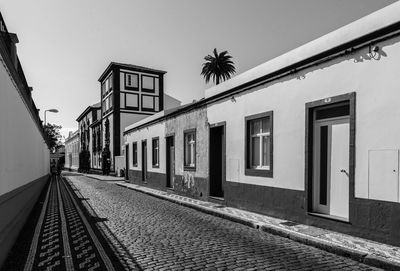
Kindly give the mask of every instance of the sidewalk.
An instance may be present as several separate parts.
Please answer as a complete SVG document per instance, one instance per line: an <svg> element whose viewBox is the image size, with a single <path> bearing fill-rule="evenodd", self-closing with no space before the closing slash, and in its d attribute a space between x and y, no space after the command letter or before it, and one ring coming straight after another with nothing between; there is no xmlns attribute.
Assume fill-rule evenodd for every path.
<svg viewBox="0 0 400 271"><path fill-rule="evenodd" d="M389 270L400 270L400 248L348 235L306 225L300 224L285 220L274 218L220 205L215 203L202 201L166 192L121 181L118 181L114 184L127 188L144 193L182 205L216 216L240 223L259 230L278 235L340 255L345 256L372 266L382 268ZM87 177L93 177L92 174Z"/></svg>
<svg viewBox="0 0 400 271"><path fill-rule="evenodd" d="M79 175L88 177L94 179L102 181L124 181L125 178L123 177L118 177L107 175L90 174L82 173L75 172L63 171L63 175L67 176L70 175Z"/></svg>

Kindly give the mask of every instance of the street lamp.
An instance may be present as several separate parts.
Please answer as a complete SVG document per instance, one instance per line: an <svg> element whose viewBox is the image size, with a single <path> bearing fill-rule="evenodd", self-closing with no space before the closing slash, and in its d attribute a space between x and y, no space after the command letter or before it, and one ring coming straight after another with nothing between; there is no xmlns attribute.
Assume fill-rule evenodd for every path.
<svg viewBox="0 0 400 271"><path fill-rule="evenodd" d="M50 110L45 110L44 113L44 124L46 125L47 124L46 119L46 112L58 113L59 111L56 109L48 109Z"/></svg>

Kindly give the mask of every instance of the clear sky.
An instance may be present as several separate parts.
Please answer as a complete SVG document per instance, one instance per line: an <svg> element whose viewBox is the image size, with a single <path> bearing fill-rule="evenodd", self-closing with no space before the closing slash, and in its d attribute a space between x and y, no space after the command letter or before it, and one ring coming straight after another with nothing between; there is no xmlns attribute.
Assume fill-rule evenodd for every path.
<svg viewBox="0 0 400 271"><path fill-rule="evenodd" d="M129 0L0 0L0 9L10 32L16 32L19 38L18 53L28 82L34 89L33 96L43 118L44 109L57 108L61 112L57 114L47 113L48 122L62 125L64 135L68 131L77 129L76 119L87 106L100 101L100 85L97 79L111 61L133 64L167 71L165 82L165 92L185 103L202 97L207 86L200 74L204 56L210 53L216 47L219 51L227 50L233 57L238 74L258 65L390 4L395 0Z"/></svg>

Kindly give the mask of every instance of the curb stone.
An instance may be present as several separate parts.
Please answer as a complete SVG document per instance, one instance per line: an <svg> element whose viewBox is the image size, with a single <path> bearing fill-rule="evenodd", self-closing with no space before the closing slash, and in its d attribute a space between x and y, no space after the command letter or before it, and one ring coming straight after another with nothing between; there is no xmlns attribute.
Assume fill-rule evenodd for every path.
<svg viewBox="0 0 400 271"><path fill-rule="evenodd" d="M260 223L253 220L229 214L207 207L188 202L181 201L167 196L169 194L159 194L133 187L129 187L120 183L116 183L116 185L149 195L157 198L165 200L187 207L215 216L225 219L265 232L286 238L307 245L341 256L346 257L373 267L381 268L387 270L400 271L400 264L381 257L357 250L330 243L324 240L320 240L317 238L292 231Z"/></svg>

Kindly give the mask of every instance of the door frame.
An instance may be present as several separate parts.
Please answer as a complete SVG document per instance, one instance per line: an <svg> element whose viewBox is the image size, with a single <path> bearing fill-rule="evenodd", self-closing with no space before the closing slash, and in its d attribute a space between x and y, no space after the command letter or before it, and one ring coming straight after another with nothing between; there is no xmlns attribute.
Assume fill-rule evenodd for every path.
<svg viewBox="0 0 400 271"><path fill-rule="evenodd" d="M129 180L129 161L130 163L129 158L129 143L125 145L125 177L124 175L125 179L125 180Z"/></svg>
<svg viewBox="0 0 400 271"><path fill-rule="evenodd" d="M329 173L327 176L327 202L326 206L319 203L312 202L313 206L312 210L319 213L328 215L333 216L329 211L331 208L332 201L331 198L331 189L332 181L331 177L332 171L331 167L332 151L332 134L328 133L327 157L329 160L327 167L327 173ZM335 125L349 123L349 115L337 117L318 120L314 120L314 128L324 126L328 126L328 131ZM318 130L314 130L313 133L314 138L313 147L313 155L320 153L315 149L319 146L320 149L320 138L315 136L319 134ZM312 185L317 189L313 189L313 199L320 200L319 195L320 183L315 181L314 178ZM317 157L313 157L313 165L317 165L320 169L320 161ZM313 177L318 176L320 171L315 171L316 169L315 167L313 170ZM315 209L319 209L318 211Z"/></svg>
<svg viewBox="0 0 400 271"><path fill-rule="evenodd" d="M208 155L212 154L211 153L211 143L210 145L211 139L211 134L210 130L213 128L222 127L223 131L222 144L222 184L221 184L224 195L225 197L226 179L226 121L222 121L224 122L220 122L213 124L209 124L209 151ZM211 185L211 180L209 177L208 190L208 197L215 197L210 195ZM211 160L208 156L209 170L211 169Z"/></svg>
<svg viewBox="0 0 400 271"><path fill-rule="evenodd" d="M307 206L305 209L306 215L316 215L313 212L313 177L314 171L313 167L314 141L314 114L315 110L327 106L348 102L349 106L350 143L349 144L349 222L351 222L354 215L352 206L353 207L355 199L355 140L356 106L356 92L353 92L345 94L326 98L307 103L305 105L305 198ZM336 220L337 219L326 216L326 218Z"/></svg>
<svg viewBox="0 0 400 271"><path fill-rule="evenodd" d="M176 146L175 138L175 134L169 134L165 136L166 144L165 143L166 149L166 153L165 151L166 156L166 160L165 158L166 164L166 183L165 187L168 189L172 189L174 188L174 184L173 180L170 180L170 171L169 173L170 167L170 162L171 164L170 157L170 147L168 141L168 140L172 140L174 144L174 163L176 163L175 156L175 144ZM166 185L168 184L168 179L170 183L170 186ZM174 168L174 172L175 174L175 170Z"/></svg>
<svg viewBox="0 0 400 271"><path fill-rule="evenodd" d="M148 162L147 164L148 153L147 140L145 139L146 140L142 140L141 147L141 158L142 162L141 164L142 178L142 182L145 183L147 182L147 178ZM146 145L146 152L144 152L144 150L143 146ZM146 166L144 169L144 165L146 165Z"/></svg>

